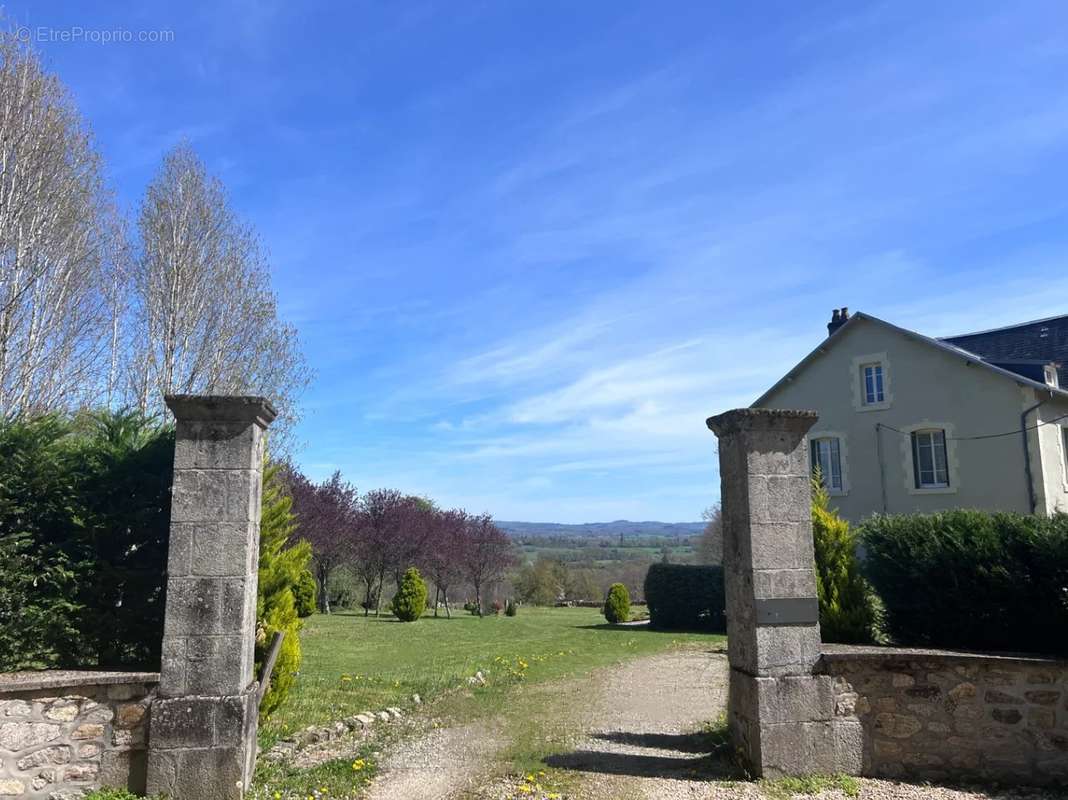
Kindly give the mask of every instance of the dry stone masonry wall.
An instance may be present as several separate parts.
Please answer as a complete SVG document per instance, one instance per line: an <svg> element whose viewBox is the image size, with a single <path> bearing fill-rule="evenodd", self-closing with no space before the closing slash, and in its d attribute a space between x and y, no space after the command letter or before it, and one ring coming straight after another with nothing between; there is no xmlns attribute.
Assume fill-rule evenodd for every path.
<svg viewBox="0 0 1068 800"><path fill-rule="evenodd" d="M160 676L152 673L77 673L49 672L7 674L0 682L0 798L21 798L25 800L76 800L95 787L107 786L144 791L145 777L147 712Z"/></svg>
<svg viewBox="0 0 1068 800"><path fill-rule="evenodd" d="M834 648L826 645L821 667L835 681L835 713L843 718L858 718L864 731L863 775L931 780L989 780L1038 785L1068 784L1068 661L870 648Z"/></svg>

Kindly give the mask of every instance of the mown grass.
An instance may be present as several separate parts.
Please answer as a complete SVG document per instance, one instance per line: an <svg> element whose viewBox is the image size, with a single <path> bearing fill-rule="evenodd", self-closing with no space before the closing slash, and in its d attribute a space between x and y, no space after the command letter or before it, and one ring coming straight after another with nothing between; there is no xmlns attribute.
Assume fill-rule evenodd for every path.
<svg viewBox="0 0 1068 800"><path fill-rule="evenodd" d="M493 684L515 683L519 672L526 683L557 679L633 657L658 652L681 642L708 643L716 638L700 634L656 632L641 628L607 626L597 608L524 608L515 617L497 616L477 617L462 612L449 619L426 616L414 623L400 623L390 616L378 618L347 613L309 617L301 636L305 656L295 687L284 704L261 729L261 742L266 747L291 730L334 721L365 710L377 711L390 706L410 707L414 693L429 701L481 670Z"/></svg>
<svg viewBox="0 0 1068 800"><path fill-rule="evenodd" d="M569 734L569 707L583 703L582 688L565 680L586 675L592 670L677 647L721 647L724 638L706 634L656 632L645 627L607 626L598 608L523 608L516 617L455 614L452 619L425 617L414 623L399 623L393 618L347 613L309 617L302 633L304 660L295 687L287 700L261 728L261 745L266 749L286 734L311 725L324 724L361 712L400 706L414 713L413 694L430 703L448 694L448 701L436 704L432 713L453 721L494 717L510 742L504 754L518 772L536 772L542 757L564 743ZM384 730L360 749L361 769L352 770L352 759L336 759L306 771L263 763L258 771L255 797L354 797L376 771L374 751L383 745ZM483 673L488 683L456 694L478 670Z"/></svg>

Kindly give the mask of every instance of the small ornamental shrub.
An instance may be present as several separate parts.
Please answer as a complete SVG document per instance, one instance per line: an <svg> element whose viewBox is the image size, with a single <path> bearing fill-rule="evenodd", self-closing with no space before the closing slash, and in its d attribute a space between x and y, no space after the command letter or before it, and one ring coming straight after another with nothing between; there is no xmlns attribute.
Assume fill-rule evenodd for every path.
<svg viewBox="0 0 1068 800"><path fill-rule="evenodd" d="M514 599L509 599L506 605L505 610L505 615L509 617L513 617L517 616L517 605Z"/></svg>
<svg viewBox="0 0 1068 800"><path fill-rule="evenodd" d="M630 616L630 597L626 586L621 583L614 583L609 589L604 604L603 613L607 621L611 624L616 624L627 622Z"/></svg>
<svg viewBox="0 0 1068 800"><path fill-rule="evenodd" d="M667 630L694 630L714 632L725 632L726 628L724 583L722 567L717 565L700 565L655 563L650 566L644 582L644 592L652 627Z"/></svg>
<svg viewBox="0 0 1068 800"><path fill-rule="evenodd" d="M293 590L298 616L306 619L317 611L317 594L318 590L315 578L311 570L305 570ZM332 599L331 606L344 607L344 604Z"/></svg>
<svg viewBox="0 0 1068 800"><path fill-rule="evenodd" d="M425 610L427 598L427 587L416 567L410 567L406 571L391 604L391 610L398 619L405 622L410 622L418 620Z"/></svg>
<svg viewBox="0 0 1068 800"><path fill-rule="evenodd" d="M849 523L829 508L829 494L820 481L812 480L812 520L820 627L823 641L836 643L865 644L875 641L876 618L875 603L872 590L862 574L857 556L857 536L850 528Z"/></svg>
<svg viewBox="0 0 1068 800"><path fill-rule="evenodd" d="M930 514L873 516L859 528L865 551L864 570L885 605L887 634L900 645L1068 655L1068 554L1068 515L1058 514L1048 517L1014 513L953 510Z"/></svg>

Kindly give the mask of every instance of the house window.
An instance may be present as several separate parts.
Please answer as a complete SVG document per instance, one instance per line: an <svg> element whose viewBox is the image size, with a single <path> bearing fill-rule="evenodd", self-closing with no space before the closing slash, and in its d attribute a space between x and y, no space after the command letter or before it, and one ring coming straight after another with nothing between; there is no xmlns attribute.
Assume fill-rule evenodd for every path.
<svg viewBox="0 0 1068 800"><path fill-rule="evenodd" d="M1044 369L1045 383L1050 386L1057 388L1059 388L1058 376L1056 367L1052 366L1046 366Z"/></svg>
<svg viewBox="0 0 1068 800"><path fill-rule="evenodd" d="M861 365L862 391L865 405L873 405L885 402L883 365L880 363Z"/></svg>
<svg viewBox="0 0 1068 800"><path fill-rule="evenodd" d="M949 488L949 477L945 433L943 429L922 430L912 433L913 463L916 489Z"/></svg>
<svg viewBox="0 0 1068 800"><path fill-rule="evenodd" d="M826 437L811 440L811 457L812 469L814 473L818 472L822 483L827 489L839 491L843 489L840 442L838 437Z"/></svg>

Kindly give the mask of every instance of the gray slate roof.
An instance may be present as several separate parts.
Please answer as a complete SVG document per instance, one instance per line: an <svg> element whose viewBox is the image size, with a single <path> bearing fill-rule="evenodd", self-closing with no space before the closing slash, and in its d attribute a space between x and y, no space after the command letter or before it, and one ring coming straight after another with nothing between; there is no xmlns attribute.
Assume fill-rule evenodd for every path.
<svg viewBox="0 0 1068 800"><path fill-rule="evenodd" d="M1057 362L1060 386L1068 388L1068 315L1027 322L1001 328L943 338L943 340L976 354L988 361L1002 364L1013 371L1010 362ZM1020 363L1021 372L1027 369Z"/></svg>

